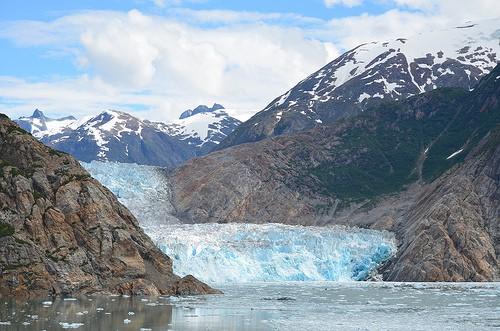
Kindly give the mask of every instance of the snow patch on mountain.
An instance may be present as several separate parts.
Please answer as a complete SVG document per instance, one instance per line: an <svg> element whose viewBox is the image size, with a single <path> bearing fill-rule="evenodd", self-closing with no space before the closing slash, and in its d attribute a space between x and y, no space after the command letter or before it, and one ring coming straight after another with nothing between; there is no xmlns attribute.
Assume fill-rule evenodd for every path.
<svg viewBox="0 0 500 331"><path fill-rule="evenodd" d="M72 117L72 116L55 119L46 117L42 111L36 109L32 116L26 117L21 117L15 121L21 127L32 134L34 136L39 139L45 136L49 136L57 133L76 122L76 118Z"/></svg>
<svg viewBox="0 0 500 331"><path fill-rule="evenodd" d="M170 134L177 137L182 140L187 140L191 144L197 147L202 147L208 143L216 145L220 143L228 134L241 124L241 122L228 114L223 106L215 103L211 108L204 105L200 105L193 110L188 110L182 113L179 119L161 128Z"/></svg>

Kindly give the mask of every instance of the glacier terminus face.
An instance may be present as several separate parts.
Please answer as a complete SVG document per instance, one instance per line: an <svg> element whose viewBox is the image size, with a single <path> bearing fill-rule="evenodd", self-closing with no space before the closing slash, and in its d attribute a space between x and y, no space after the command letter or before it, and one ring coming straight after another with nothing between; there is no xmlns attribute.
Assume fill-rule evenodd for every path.
<svg viewBox="0 0 500 331"><path fill-rule="evenodd" d="M209 283L222 283L226 282L239 283L261 281L322 281L326 280L341 281L364 280L383 262L390 258L396 249L393 237L387 233L365 230L340 227L308 227L277 224L231 224L171 225L145 229L162 251L173 259L174 272L182 276L192 274Z"/></svg>
<svg viewBox="0 0 500 331"><path fill-rule="evenodd" d="M173 209L170 199L170 193L167 176L161 168L131 164L95 162L82 164L92 175L116 194L121 202L129 208L139 221L145 232L149 235L162 251L173 259L174 272L182 276L191 274L208 283L240 283L260 281L352 281L368 279L380 265L396 253L396 243L393 235L387 232L334 226L326 227L309 227L278 224L181 224L172 214Z"/></svg>

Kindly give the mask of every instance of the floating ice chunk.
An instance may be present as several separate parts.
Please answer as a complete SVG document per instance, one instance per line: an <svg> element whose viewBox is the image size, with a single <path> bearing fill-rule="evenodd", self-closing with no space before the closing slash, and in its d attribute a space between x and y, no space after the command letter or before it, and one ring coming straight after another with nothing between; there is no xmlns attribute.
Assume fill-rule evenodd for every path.
<svg viewBox="0 0 500 331"><path fill-rule="evenodd" d="M77 301L77 299L75 298L64 298L64 301Z"/></svg>
<svg viewBox="0 0 500 331"><path fill-rule="evenodd" d="M53 302L51 301L46 301L42 302L42 305L45 306L49 306L53 304Z"/></svg>
<svg viewBox="0 0 500 331"><path fill-rule="evenodd" d="M11 322L9 321L0 321L0 325L11 325Z"/></svg>
<svg viewBox="0 0 500 331"><path fill-rule="evenodd" d="M124 321L124 324L128 324L132 322L131 321L130 319L124 319L123 323Z"/></svg>
<svg viewBox="0 0 500 331"><path fill-rule="evenodd" d="M128 312L128 315L131 316L135 315L135 313L133 312Z"/></svg>
<svg viewBox="0 0 500 331"><path fill-rule="evenodd" d="M459 150L453 153L449 156L446 158L448 160L454 157L459 154L464 150L462 149Z"/></svg>
<svg viewBox="0 0 500 331"><path fill-rule="evenodd" d="M59 322L59 326L60 324L63 329L75 329L79 328L85 324L81 323L75 323Z"/></svg>

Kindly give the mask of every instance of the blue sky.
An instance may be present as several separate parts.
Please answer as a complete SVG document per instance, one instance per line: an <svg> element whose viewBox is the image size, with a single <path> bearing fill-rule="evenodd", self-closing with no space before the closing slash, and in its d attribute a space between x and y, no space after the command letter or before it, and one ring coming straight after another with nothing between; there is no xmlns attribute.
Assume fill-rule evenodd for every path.
<svg viewBox="0 0 500 331"><path fill-rule="evenodd" d="M430 29L437 29L471 20L500 16L496 0L480 0L473 2L461 0L196 0L112 0L66 1L54 0L34 1L0 1L0 111L13 117L28 114L37 107L54 116L72 114L79 116L94 114L108 108L130 111L143 118L168 121L175 119L182 110L204 103L218 102L241 113L243 117L262 108L273 99L344 51L364 42L406 37Z"/></svg>
<svg viewBox="0 0 500 331"><path fill-rule="evenodd" d="M171 8L189 8L195 10L208 10L219 9L238 11L271 12L284 12L297 13L302 15L324 19L357 15L366 12L378 14L395 7L392 2L366 2L356 6L338 6L326 7L324 0L229 0L164 2L164 4L159 6L154 1L142 0L106 0L102 1L94 0L74 0L70 1L50 0L39 1L33 0L21 0L17 1L3 1L0 5L0 20L22 20L31 19L49 20L64 14L82 10L109 10L128 11L134 9L138 9L146 13L155 14L160 14Z"/></svg>

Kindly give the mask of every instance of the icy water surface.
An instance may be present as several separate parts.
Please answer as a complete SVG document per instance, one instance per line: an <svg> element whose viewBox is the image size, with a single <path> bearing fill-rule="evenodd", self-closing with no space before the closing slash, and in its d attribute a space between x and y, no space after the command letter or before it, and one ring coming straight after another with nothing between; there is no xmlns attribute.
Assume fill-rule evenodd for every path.
<svg viewBox="0 0 500 331"><path fill-rule="evenodd" d="M18 302L1 299L0 330L61 330L70 328L80 330L284 330L490 330L500 329L500 283L477 284L423 283L392 283L293 282L289 283L229 284L222 285L225 295L177 298L90 297L66 300Z"/></svg>

